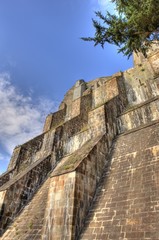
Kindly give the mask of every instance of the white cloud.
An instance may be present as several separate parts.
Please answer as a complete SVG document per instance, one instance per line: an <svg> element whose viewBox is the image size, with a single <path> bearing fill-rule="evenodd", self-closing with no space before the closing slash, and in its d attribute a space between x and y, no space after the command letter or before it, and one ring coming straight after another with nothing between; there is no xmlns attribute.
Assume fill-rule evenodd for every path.
<svg viewBox="0 0 159 240"><path fill-rule="evenodd" d="M94 11L98 11L99 10L103 12L108 11L111 13L115 13L115 4L111 2L113 1L110 0L91 0L91 5L92 3L93 9Z"/></svg>
<svg viewBox="0 0 159 240"><path fill-rule="evenodd" d="M7 154L11 154L15 146L23 143L31 138L41 133L46 115L51 112L55 111L57 107L57 103L45 98L40 97L35 105L31 96L25 96L19 92L17 88L12 84L10 79L10 75L5 73L6 74L0 74L0 148L4 150ZM0 161L4 161L4 158L2 154L0 154Z"/></svg>
<svg viewBox="0 0 159 240"><path fill-rule="evenodd" d="M112 1L106 0L98 0L98 4L103 8L106 8L109 4L110 6L110 2Z"/></svg>

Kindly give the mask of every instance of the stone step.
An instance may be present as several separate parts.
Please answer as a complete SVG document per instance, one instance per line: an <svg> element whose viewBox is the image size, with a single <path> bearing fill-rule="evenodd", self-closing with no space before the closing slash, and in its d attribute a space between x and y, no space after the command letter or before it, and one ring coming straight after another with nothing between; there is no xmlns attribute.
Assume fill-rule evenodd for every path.
<svg viewBox="0 0 159 240"><path fill-rule="evenodd" d="M159 99L159 95L157 95L153 97L152 98L141 103L134 105L129 106L131 105L129 105L125 110L125 111L122 112L119 117L131 111L135 111L134 110L149 104L150 103L158 99Z"/></svg>
<svg viewBox="0 0 159 240"><path fill-rule="evenodd" d="M136 132L142 129L147 128L151 126L155 125L159 123L159 119L152 121L149 123L143 124L135 128L128 130L123 133L122 133L119 135L117 136L121 136L133 133L134 132Z"/></svg>
<svg viewBox="0 0 159 240"><path fill-rule="evenodd" d="M159 193L158 189L159 157L159 124L156 124L145 127L132 132L129 134L125 134L121 135L117 138L111 153L111 163L109 168L106 168L97 189L96 194L92 206L86 219L84 227L79 239L85 240L92 239L101 239L121 240L125 239L130 240L130 239L137 240L151 239L152 240L159 239L159 212L158 205Z"/></svg>
<svg viewBox="0 0 159 240"><path fill-rule="evenodd" d="M42 232L42 228L44 223L44 219L45 211L47 203L49 187L50 182L50 178L48 178L39 189L35 195L32 199L20 213L14 220L14 221L0 238L2 240L40 240L41 238Z"/></svg>
<svg viewBox="0 0 159 240"><path fill-rule="evenodd" d="M127 110L122 113L118 118L118 131L119 133L123 133L130 130L137 128L143 125L148 124L154 121L159 119L159 96L155 96L157 97L154 97L149 100L137 105L131 107Z"/></svg>
<svg viewBox="0 0 159 240"><path fill-rule="evenodd" d="M34 195L38 189L47 177L49 172L52 170L51 160L51 156L50 155L46 158L42 159L40 159L36 162L24 170L24 171L17 175L2 186L0 188L0 234L2 234L5 230L8 225L12 222L17 215L31 199Z"/></svg>

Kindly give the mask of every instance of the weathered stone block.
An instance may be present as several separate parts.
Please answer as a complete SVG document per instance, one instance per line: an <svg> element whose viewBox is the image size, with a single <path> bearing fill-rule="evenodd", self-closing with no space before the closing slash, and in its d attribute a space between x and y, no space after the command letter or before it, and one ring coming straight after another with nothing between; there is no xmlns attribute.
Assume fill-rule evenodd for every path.
<svg viewBox="0 0 159 240"><path fill-rule="evenodd" d="M20 155L21 150L21 146L17 146L14 150L12 156L8 167L8 171L9 171L15 168L16 166L16 164Z"/></svg>
<svg viewBox="0 0 159 240"><path fill-rule="evenodd" d="M47 132L46 131L50 130L51 127L53 114L49 114L46 118L43 130L43 132Z"/></svg>
<svg viewBox="0 0 159 240"><path fill-rule="evenodd" d="M71 114L71 118L73 118L79 115L80 115L81 103L81 98L79 98L75 100L72 102L72 109Z"/></svg>
<svg viewBox="0 0 159 240"><path fill-rule="evenodd" d="M73 101L81 97L82 97L83 92L86 90L86 84L84 80L78 80L75 85L73 93Z"/></svg>
<svg viewBox="0 0 159 240"><path fill-rule="evenodd" d="M148 53L148 59L142 59L141 54L136 61L136 66L123 73L117 73L110 77L99 78L86 83L82 80L78 81L66 94L58 111L49 115L46 120L44 128L44 133L29 141L15 150L9 167L9 171L0 177L0 202L1 214L0 228L2 240L43 239L47 240L104 239L120 240L127 239L142 240L147 238L152 239L158 239L158 228L159 210L158 203L159 193L158 188L159 180L158 176L159 168L159 147L158 143L159 135L159 107L158 98L159 92L157 80L158 72L158 47L155 53ZM116 136L122 131L122 135Z"/></svg>
<svg viewBox="0 0 159 240"><path fill-rule="evenodd" d="M149 60L153 70L154 70L155 75L158 76L159 74L159 52L157 52L157 53L149 57Z"/></svg>

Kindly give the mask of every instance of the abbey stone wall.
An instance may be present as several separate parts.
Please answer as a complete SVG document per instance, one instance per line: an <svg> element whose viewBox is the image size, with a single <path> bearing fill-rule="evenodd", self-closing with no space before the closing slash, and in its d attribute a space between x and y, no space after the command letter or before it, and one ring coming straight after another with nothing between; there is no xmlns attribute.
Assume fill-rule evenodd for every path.
<svg viewBox="0 0 159 240"><path fill-rule="evenodd" d="M71 239L120 239L124 240L139 239L159 239L158 224L158 203L159 193L157 189L158 177L158 127L159 105L159 91L158 86L159 68L158 47L148 55L148 60L140 56L135 56L135 66L123 73L119 72L109 77L102 77L87 83L83 80L79 80L66 94L57 112L51 113L47 116L42 134L27 142L15 148L7 172L0 176L0 239L19 239L23 240L30 239L56 240Z"/></svg>

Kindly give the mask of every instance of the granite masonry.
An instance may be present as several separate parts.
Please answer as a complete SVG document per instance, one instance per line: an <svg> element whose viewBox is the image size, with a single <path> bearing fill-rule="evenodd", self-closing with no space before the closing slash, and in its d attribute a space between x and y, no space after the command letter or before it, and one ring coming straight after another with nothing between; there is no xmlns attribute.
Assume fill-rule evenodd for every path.
<svg viewBox="0 0 159 240"><path fill-rule="evenodd" d="M42 134L14 149L7 172L0 176L0 240L96 240L159 240L159 47L157 42L150 51L146 60L141 54L134 54L134 67L124 72L118 72L111 76L98 78L89 82L78 80L75 84L66 94L57 112L49 114L46 118Z"/></svg>

